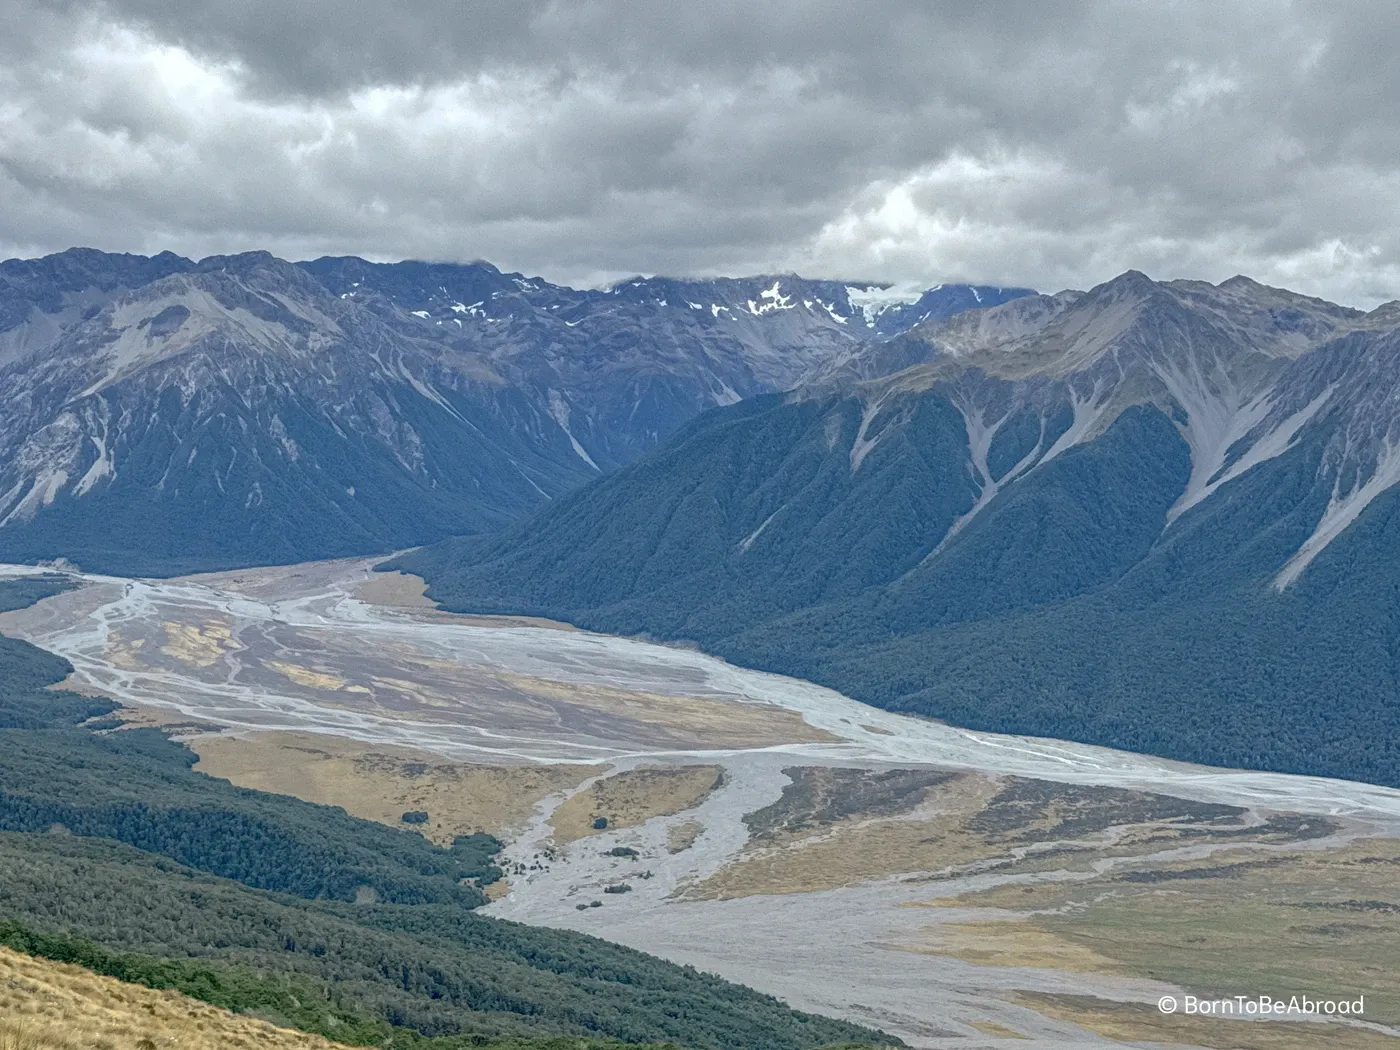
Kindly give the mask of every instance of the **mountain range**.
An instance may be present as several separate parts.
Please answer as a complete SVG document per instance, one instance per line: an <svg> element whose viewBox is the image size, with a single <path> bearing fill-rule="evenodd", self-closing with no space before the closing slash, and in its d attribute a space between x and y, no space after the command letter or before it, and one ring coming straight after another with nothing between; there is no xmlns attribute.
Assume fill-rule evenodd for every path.
<svg viewBox="0 0 1400 1050"><path fill-rule="evenodd" d="M878 284L810 281L792 275L691 281L639 278L602 290L579 290L477 264L373 263L357 258L326 258L294 265L262 252L192 261L166 252L151 258L77 249L44 258L0 263L0 560L66 558L88 569L162 575L205 569L389 551L454 535L490 531L655 448L702 410L785 389L866 342L890 339L931 318L1029 293L1025 290L955 285L908 296Z"/></svg>
<svg viewBox="0 0 1400 1050"><path fill-rule="evenodd" d="M1400 462L1400 303L1362 312L1235 277L1218 285L1126 274L1083 293L948 285L910 296L890 287L779 276L704 280L636 278L605 289L573 289L480 264L374 263L347 257L292 264L262 252L198 260L77 251L0 265L0 560L67 558L89 569L152 575L424 547L392 563L428 578L432 597L459 611L535 613L610 632L694 642L737 662L812 679L869 702L981 729L1059 737L1185 759L1400 784L1400 575L1393 552Z"/></svg>
<svg viewBox="0 0 1400 1050"><path fill-rule="evenodd" d="M493 535L447 540L391 563L429 579L431 595L452 610L543 614L598 630L693 642L741 664L806 677L877 705L980 729L1055 737L1216 764L1400 783L1400 315L1394 302L1365 313L1236 277L1220 284L1153 281L1133 271L1086 292L1023 296L993 307L925 321L894 338L851 344L816 365L795 389L708 410L659 449Z"/></svg>

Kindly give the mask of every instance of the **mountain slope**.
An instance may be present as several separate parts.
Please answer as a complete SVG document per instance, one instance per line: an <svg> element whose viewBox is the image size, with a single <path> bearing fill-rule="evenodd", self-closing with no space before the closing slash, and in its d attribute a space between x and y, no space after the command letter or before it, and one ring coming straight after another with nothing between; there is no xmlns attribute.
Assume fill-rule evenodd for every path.
<svg viewBox="0 0 1400 1050"><path fill-rule="evenodd" d="M73 1046L102 1044L116 1050L140 1050L143 1044L176 1045L193 1050L222 1050L226 1047L251 1044L271 1050L337 1050L341 1044L204 1004L184 995L164 993L97 974L74 965L46 960L0 947L0 1017L0 1045L37 1050L66 1050Z"/></svg>
<svg viewBox="0 0 1400 1050"><path fill-rule="evenodd" d="M838 360L798 393L710 412L664 449L493 537L453 540L400 558L395 565L427 576L436 599L461 611L530 611L609 631L690 639L740 663L807 677L873 703L948 719L975 728L1063 737L1188 759L1400 784L1400 627L1394 525L1400 418L1400 336L1390 307L1365 315L1235 278L1217 287L1188 281L1163 285L1131 273L1088 292L1029 298L930 325Z"/></svg>
<svg viewBox="0 0 1400 1050"><path fill-rule="evenodd" d="M782 278L713 282L636 281L609 291L578 291L476 265L373 264L357 259L326 259L295 266L261 252L192 262L167 253L152 259L75 250L48 259L0 263L0 560L63 557L95 570L159 574L377 552L497 528L606 470L635 459L705 408L792 385L801 374L870 336L898 303L856 321L839 313L861 289ZM952 288L923 310L958 309L966 296ZM831 295L828 306L794 296ZM703 296L705 305L682 302L680 295ZM988 289L987 299L1019 293Z"/></svg>
<svg viewBox="0 0 1400 1050"><path fill-rule="evenodd" d="M302 271L263 255L211 260L118 297L69 329L52 347L6 372L0 442L10 453L0 464L0 556L18 560L59 554L89 564L178 571L208 566L356 553L496 525L587 476L561 456L556 463L522 438L538 415L510 397L491 397L491 371L472 359L452 360L394 333L367 313L345 305Z"/></svg>

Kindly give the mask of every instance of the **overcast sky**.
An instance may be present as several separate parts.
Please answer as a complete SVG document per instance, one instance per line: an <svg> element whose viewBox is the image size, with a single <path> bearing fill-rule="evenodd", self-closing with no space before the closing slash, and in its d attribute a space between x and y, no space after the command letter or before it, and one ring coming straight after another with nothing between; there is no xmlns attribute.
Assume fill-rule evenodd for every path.
<svg viewBox="0 0 1400 1050"><path fill-rule="evenodd" d="M480 3L457 0L112 0L108 3L0 1L0 255L35 255L76 244L149 253L168 248L192 256L265 247L289 259L344 252L379 258L484 259L570 283L596 283L636 273L722 274L774 271L928 284L958 279L1055 289L1090 286L1126 269L1218 281L1237 273L1365 308L1400 295L1400 5L1385 3L931 3L926 0Z"/></svg>

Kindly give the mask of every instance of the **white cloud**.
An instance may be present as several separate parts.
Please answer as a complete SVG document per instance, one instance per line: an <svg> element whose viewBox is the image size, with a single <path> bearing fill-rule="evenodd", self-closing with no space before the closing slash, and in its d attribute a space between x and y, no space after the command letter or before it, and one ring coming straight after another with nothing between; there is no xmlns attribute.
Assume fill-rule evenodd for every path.
<svg viewBox="0 0 1400 1050"><path fill-rule="evenodd" d="M1158 277L1224 278L1237 272L1364 306L1400 295L1400 122L1388 100L1400 85L1379 27L1336 5L1021 5L990 12L984 5L713 3L702 11L628 2L528 3L473 21L456 4L181 4L116 0L86 7L8 6L0 15L0 250L26 255L76 245L197 255L262 247L292 258L331 252L377 257L481 258L575 282L639 272L705 273L797 269L819 275L931 282L962 279L1053 287L1089 285L1132 266Z"/></svg>

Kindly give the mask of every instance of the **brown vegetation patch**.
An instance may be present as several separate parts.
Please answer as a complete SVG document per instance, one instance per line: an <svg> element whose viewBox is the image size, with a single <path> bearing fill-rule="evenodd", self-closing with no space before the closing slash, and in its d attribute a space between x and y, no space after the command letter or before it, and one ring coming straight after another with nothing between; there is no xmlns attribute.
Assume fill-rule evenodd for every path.
<svg viewBox="0 0 1400 1050"><path fill-rule="evenodd" d="M652 818L677 814L698 806L723 783L723 768L713 765L696 765L671 768L643 767L624 771L601 779L573 795L555 810L550 820L556 841L567 843L607 830L637 826ZM593 826L600 820L607 822L601 827Z"/></svg>
<svg viewBox="0 0 1400 1050"><path fill-rule="evenodd" d="M503 898L509 894L511 887L507 878L502 877L482 887L482 891L489 901L495 901Z"/></svg>
<svg viewBox="0 0 1400 1050"><path fill-rule="evenodd" d="M475 626L510 628L526 627L570 631L578 630L573 625L540 617L458 614L439 609L435 602L426 596L427 582L418 576L397 571L389 572L376 572L356 588L355 597L364 602L382 607L424 610L431 614L426 618L435 620L446 619Z"/></svg>
<svg viewBox="0 0 1400 1050"><path fill-rule="evenodd" d="M177 710L152 706L123 706L110 717L121 720L120 730L140 728L159 728L177 738L189 734L218 733L226 729L225 725L199 721Z"/></svg>
<svg viewBox="0 0 1400 1050"><path fill-rule="evenodd" d="M1107 787L1082 786L1018 777L1007 777L1003 788L968 825L970 830L1005 841L1028 842L1077 838L1115 827L1163 823L1184 823L1234 829L1242 828L1245 811L1238 807L1206 803L1157 794Z"/></svg>
<svg viewBox="0 0 1400 1050"><path fill-rule="evenodd" d="M1152 1004L1114 1002L1092 997L1017 992L1012 1000L1047 1016L1077 1024L1107 1038L1126 1042L1181 1045L1227 1050L1317 1050L1322 1047L1344 1050L1395 1050L1398 1040L1383 1034L1334 1023L1235 1020L1162 1013Z"/></svg>
<svg viewBox="0 0 1400 1050"><path fill-rule="evenodd" d="M834 770L818 767L814 771L788 770L793 781L778 802L744 818L755 834L738 858L692 889L685 896L723 899L759 894L779 894L840 888L899 873L937 871L1001 853L962 829L968 820L982 809L997 789L997 781L980 775L908 770L891 771L918 776L893 776L858 770ZM877 779L862 787L859 774Z"/></svg>
<svg viewBox="0 0 1400 1050"><path fill-rule="evenodd" d="M783 743L812 743L839 742L839 738L806 722L800 713L770 704L750 703L713 697L674 696L576 683L564 683L530 676L505 674L499 677L525 694L611 718L626 720L648 728L656 738L684 745L700 745L711 748L763 747Z"/></svg>
<svg viewBox="0 0 1400 1050"><path fill-rule="evenodd" d="M806 833L855 817L879 817L908 812L923 800L927 789L955 781L961 774L929 769L900 769L876 771L866 769L835 767L790 767L782 771L790 780L778 801L743 817L755 841L773 841Z"/></svg>
<svg viewBox="0 0 1400 1050"><path fill-rule="evenodd" d="M970 870L1021 873L1067 870L1088 871L1103 857L1140 855L1199 842L1293 842L1334 834L1340 826L1324 818L1277 815L1262 825L1250 823L1243 809L1114 788L1078 786L1018 777L996 777L922 769L876 771L806 767L785 770L792 781L777 802L744 817L753 834L739 857L686 895L725 897L831 889L894 875L914 875L933 880L963 875Z"/></svg>
<svg viewBox="0 0 1400 1050"><path fill-rule="evenodd" d="M160 647L162 652L190 666L201 668L212 666L237 647L232 637L232 628L228 623L209 622L202 624L189 624L167 621L162 624L166 638L166 644Z"/></svg>
<svg viewBox="0 0 1400 1050"><path fill-rule="evenodd" d="M392 572L375 572L356 588L355 597L368 604L389 607L434 609L436 604L425 596L426 582L420 577L396 571Z"/></svg>
<svg viewBox="0 0 1400 1050"><path fill-rule="evenodd" d="M669 853L676 854L684 851L692 847L704 830L704 826L700 821L688 820L670 826L667 830L667 849Z"/></svg>
<svg viewBox="0 0 1400 1050"><path fill-rule="evenodd" d="M200 758L197 769L244 787L290 795L309 801L341 807L353 815L401 827L404 812L418 810L429 813L429 822L412 827L434 841L447 846L456 836L481 831L506 836L526 824L538 802L551 793L573 787L597 773L596 766L570 765L490 766L451 762L435 754L404 748L366 744L335 736L314 733L272 731L241 737L202 737L189 742Z"/></svg>
<svg viewBox="0 0 1400 1050"><path fill-rule="evenodd" d="M975 924L974 931L990 925L1004 931L987 937L963 937L955 927L933 926L919 945L939 944L948 955L994 965L1039 965L1010 950L989 956L986 945L1072 945L1102 961L1093 966L1120 974L1168 981L1209 999L1243 994L1329 994L1366 997L1366 1019L1391 1024L1400 1023L1400 988L1395 981L1395 961L1400 954L1400 840L1366 839L1341 848L1287 852L1240 846L1202 860L1142 864L1082 881L998 887L929 904L998 910L1010 920Z"/></svg>
<svg viewBox="0 0 1400 1050"><path fill-rule="evenodd" d="M1010 919L941 923L921 930L918 942L899 945L902 949L919 953L951 956L978 965L1043 968L1089 973L1112 973L1120 972L1114 961L1075 941L1048 931L1029 921Z"/></svg>
<svg viewBox="0 0 1400 1050"><path fill-rule="evenodd" d="M76 1050L95 1046L110 1050L215 1050L332 1050L340 1046L316 1035L279 1028L259 1019L236 1015L169 990L158 991L104 977L75 966L35 958L0 947L0 1046L38 1050Z"/></svg>
<svg viewBox="0 0 1400 1050"><path fill-rule="evenodd" d="M991 1020L976 1020L969 1022L971 1027L985 1034L1002 1038L1026 1039L1025 1035L1006 1025Z"/></svg>
<svg viewBox="0 0 1400 1050"><path fill-rule="evenodd" d="M46 687L51 691L75 693L89 698L111 699L110 694L103 690L83 680L75 673L71 673L61 681Z"/></svg>

